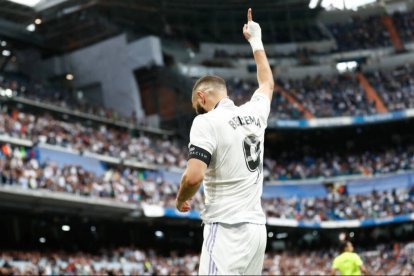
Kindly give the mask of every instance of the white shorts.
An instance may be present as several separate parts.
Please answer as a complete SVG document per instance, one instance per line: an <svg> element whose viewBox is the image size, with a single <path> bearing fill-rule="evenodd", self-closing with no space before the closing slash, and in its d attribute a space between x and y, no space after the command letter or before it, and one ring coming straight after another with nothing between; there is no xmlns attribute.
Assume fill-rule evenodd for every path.
<svg viewBox="0 0 414 276"><path fill-rule="evenodd" d="M199 275L262 275L262 270L267 239L266 227L265 225L246 223L233 224L213 223L204 225L204 240L200 260Z"/></svg>

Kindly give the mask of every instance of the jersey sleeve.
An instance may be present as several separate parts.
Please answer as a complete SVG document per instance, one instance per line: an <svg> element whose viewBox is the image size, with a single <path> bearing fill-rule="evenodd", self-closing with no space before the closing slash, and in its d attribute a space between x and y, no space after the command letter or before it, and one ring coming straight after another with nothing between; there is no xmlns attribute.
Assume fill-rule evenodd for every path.
<svg viewBox="0 0 414 276"><path fill-rule="evenodd" d="M270 102L269 98L261 93L255 92L252 97L250 101L247 103L252 110L254 112L259 115L259 116L263 123L267 123L267 120L269 116L270 110Z"/></svg>
<svg viewBox="0 0 414 276"><path fill-rule="evenodd" d="M354 254L354 257L355 263L358 267L362 265L363 265L363 261L362 260L358 254Z"/></svg>
<svg viewBox="0 0 414 276"><path fill-rule="evenodd" d="M338 258L335 258L332 265L332 269L338 269L339 267L339 265Z"/></svg>
<svg viewBox="0 0 414 276"><path fill-rule="evenodd" d="M197 116L194 120L191 129L190 133L189 154L189 159L195 158L200 160L204 162L208 165L210 164L211 158L216 148L217 142L214 133L214 131L211 126L207 119L202 116Z"/></svg>

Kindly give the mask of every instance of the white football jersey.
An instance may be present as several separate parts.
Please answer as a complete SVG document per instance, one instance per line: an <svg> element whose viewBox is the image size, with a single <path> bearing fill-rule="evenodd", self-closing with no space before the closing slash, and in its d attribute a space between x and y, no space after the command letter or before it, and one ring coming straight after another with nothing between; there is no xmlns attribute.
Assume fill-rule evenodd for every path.
<svg viewBox="0 0 414 276"><path fill-rule="evenodd" d="M205 207L200 216L205 224L218 222L232 224L246 222L260 224L266 224L266 219L261 204L261 199L263 184L263 168L264 136L270 109L270 101L266 96L260 93L255 93L250 101L241 106L235 106L234 102L227 98L220 101L214 110L196 117L193 122L190 134L190 158L197 158L206 162L208 166L204 180Z"/></svg>

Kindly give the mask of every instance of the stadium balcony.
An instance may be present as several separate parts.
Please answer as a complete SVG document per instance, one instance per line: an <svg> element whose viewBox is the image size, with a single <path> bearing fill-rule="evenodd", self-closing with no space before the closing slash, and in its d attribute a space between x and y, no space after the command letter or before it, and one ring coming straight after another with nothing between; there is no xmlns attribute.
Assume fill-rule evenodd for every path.
<svg viewBox="0 0 414 276"><path fill-rule="evenodd" d="M363 63L349 62L338 63L334 69L333 64L298 67L287 67L283 69L275 69L277 77L274 98L272 104L272 114L269 119L269 128L297 128L301 129L314 128L346 126L402 120L413 117L412 92L412 77L414 56L411 52L397 55L381 56L381 62L375 59ZM237 104L241 104L247 101L255 88L254 75L239 68L221 68L204 70L202 67L182 67L183 72L192 76L207 74L217 74L227 78L229 94Z"/></svg>
<svg viewBox="0 0 414 276"><path fill-rule="evenodd" d="M13 76L8 78L0 75L0 101L22 107L39 110L42 112L46 111L57 114L63 117L72 117L78 120L86 120L98 124L103 124L114 127L123 128L132 131L137 131L165 135L173 135L172 131L165 130L146 126L145 122L138 122L134 116L129 117L121 116L117 112L101 107L97 107L79 100L64 98L68 94L63 87L50 89L40 84L29 84L27 81L21 80Z"/></svg>
<svg viewBox="0 0 414 276"><path fill-rule="evenodd" d="M387 122L412 118L413 112L411 101L411 82L414 43L410 34L411 11L399 12L389 15L384 15L382 9L378 9L370 16L361 16L349 19L352 13L339 11L327 18L321 17L321 30L332 34L326 36L327 40L275 44L267 43L266 48L269 60L278 82L272 110L276 110L269 120L269 127L279 129L300 129L336 127ZM229 80L229 92L234 94L234 99L239 103L245 102L255 87L249 82L255 78L255 67L250 48L247 44L201 43L199 53L185 63L179 63L178 66L183 74L193 78L208 74L217 74ZM370 39L354 39L354 37L369 35ZM370 27L375 25L372 37ZM353 40L361 44L346 43ZM231 91L236 86L237 91ZM343 42L339 47L339 41Z"/></svg>
<svg viewBox="0 0 414 276"><path fill-rule="evenodd" d="M296 66L301 65L324 64L347 58L365 58L381 56L412 49L413 36L411 31L412 19L412 11L396 12L390 15L384 14L382 9L373 8L373 12L367 12L370 16L355 15L347 11L327 12L321 14L317 20L319 22L317 28L326 35L322 37L314 37L310 36L304 41L278 41L276 45L269 41L266 45L266 50L271 64ZM240 61L247 60L252 64L252 57L249 47L243 44L209 43L201 43L199 53L188 63L193 64L203 64L212 67L221 63L224 68L227 64L231 67L237 66Z"/></svg>
<svg viewBox="0 0 414 276"><path fill-rule="evenodd" d="M122 169L112 165L107 160L88 155L79 155L69 150L45 144L32 147L23 141L10 139L8 142L20 143L20 147L12 147L7 144L2 145L0 164L1 168L1 205L14 208L31 208L35 205L42 210L49 210L65 212L80 211L85 214L102 213L98 216L110 216L115 214L126 219L153 218L169 218L200 219L199 211L203 208L202 197L200 193L192 200L196 209L186 213L179 213L175 208L175 198L181 176L181 171L171 171L161 167L138 166L137 170L126 166ZM394 173L371 176L355 175L309 180L296 180L277 182L265 182L263 195L264 207L268 215L268 225L275 226L313 228L351 228L366 227L414 220L414 171L401 171L402 167L394 167ZM345 208L344 202L351 202L355 203ZM367 214L360 210L372 210Z"/></svg>

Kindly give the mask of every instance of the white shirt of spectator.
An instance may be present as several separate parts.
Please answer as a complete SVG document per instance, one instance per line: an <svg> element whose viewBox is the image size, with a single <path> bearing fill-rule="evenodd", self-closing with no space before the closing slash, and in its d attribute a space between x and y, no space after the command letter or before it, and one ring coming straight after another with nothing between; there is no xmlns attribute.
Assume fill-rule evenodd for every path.
<svg viewBox="0 0 414 276"><path fill-rule="evenodd" d="M212 156L204 180L205 207L201 214L204 223L211 223L218 222L232 224L245 222L249 223L266 224L266 219L261 204L261 199L263 184L263 167L264 135L270 110L270 103L267 97L259 93L255 93L250 101L238 108L230 99L222 99L215 109L194 119L190 134L190 146L195 146L208 151Z"/></svg>

